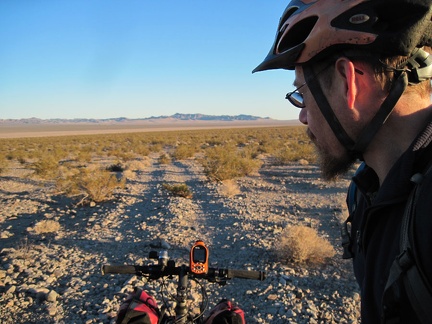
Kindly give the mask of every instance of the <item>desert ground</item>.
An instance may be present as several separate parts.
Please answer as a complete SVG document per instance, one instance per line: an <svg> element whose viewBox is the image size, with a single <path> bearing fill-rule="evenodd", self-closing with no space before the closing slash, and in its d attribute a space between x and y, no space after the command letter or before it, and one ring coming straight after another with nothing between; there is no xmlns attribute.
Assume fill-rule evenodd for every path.
<svg viewBox="0 0 432 324"><path fill-rule="evenodd" d="M73 199L58 195L52 183L28 176L31 171L17 163L0 175L0 323L114 323L119 305L134 287L142 287L154 296L161 306L162 282L132 275L101 275L102 264L149 264L148 251L166 248L177 264L188 263L189 247L198 239L203 240L210 248L210 267L266 271L267 277L264 281L233 279L223 286L212 283L205 283L211 308L222 298L229 298L237 303L245 310L247 323L359 323L359 296L349 260L343 260L339 234L341 221L346 217L345 194L350 179L350 175L333 182L323 182L317 165L297 162L286 165L275 165L269 157L262 157L262 166L256 173L227 182L210 182L195 158L164 164L160 163L159 153L151 153L146 160L146 165L128 180L124 188L116 190L113 199L105 202L80 205ZM313 228L333 245L336 255L319 265L293 263L279 256L281 233L290 225L305 225ZM164 184L185 183L191 189L192 197L177 197L164 189ZM36 230L36 225L43 220L54 220L61 225L54 233L41 233ZM190 292L190 299L200 301L199 291L194 284ZM172 280L166 280L168 291L176 287Z"/></svg>

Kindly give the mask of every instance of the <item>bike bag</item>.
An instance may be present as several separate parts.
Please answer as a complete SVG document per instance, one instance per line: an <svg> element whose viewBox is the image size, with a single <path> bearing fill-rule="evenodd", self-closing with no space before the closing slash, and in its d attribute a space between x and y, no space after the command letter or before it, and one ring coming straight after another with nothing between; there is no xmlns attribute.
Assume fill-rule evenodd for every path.
<svg viewBox="0 0 432 324"><path fill-rule="evenodd" d="M246 324L244 313L244 311L230 301L225 299L223 299L211 310L208 318L206 319L205 324Z"/></svg>
<svg viewBox="0 0 432 324"><path fill-rule="evenodd" d="M139 288L135 288L134 293L127 299L125 303L121 305L117 319L116 324L158 324L160 316L160 312L156 300L146 292Z"/></svg>

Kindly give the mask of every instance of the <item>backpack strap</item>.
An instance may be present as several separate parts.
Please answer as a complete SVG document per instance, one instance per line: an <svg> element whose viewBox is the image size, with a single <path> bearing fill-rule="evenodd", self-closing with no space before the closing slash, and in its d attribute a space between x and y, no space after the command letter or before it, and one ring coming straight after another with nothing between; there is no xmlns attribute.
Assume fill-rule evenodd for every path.
<svg viewBox="0 0 432 324"><path fill-rule="evenodd" d="M348 188L347 199L347 203L349 214L347 218L344 222L341 228L341 236L342 240L343 254L342 259L349 259L354 257L351 251L352 243L352 238L349 227L352 222L353 215L358 205L361 196L357 194L358 189L356 183L352 180ZM362 162L356 171L354 176L361 172L366 166L365 162Z"/></svg>
<svg viewBox="0 0 432 324"><path fill-rule="evenodd" d="M396 299L400 296L400 288L396 283L403 284L411 305L421 323L432 324L432 291L429 286L427 279L422 276L417 259L416 250L412 246L409 238L414 236L414 218L419 217L415 212L417 203L422 187L423 180L432 173L432 163L430 163L425 174L418 173L412 176L411 180L415 185L409 196L407 204L404 213L401 226L400 253L393 262L390 271L384 291L382 304L383 306L383 323L397 323L399 317L397 313L397 307L393 307Z"/></svg>

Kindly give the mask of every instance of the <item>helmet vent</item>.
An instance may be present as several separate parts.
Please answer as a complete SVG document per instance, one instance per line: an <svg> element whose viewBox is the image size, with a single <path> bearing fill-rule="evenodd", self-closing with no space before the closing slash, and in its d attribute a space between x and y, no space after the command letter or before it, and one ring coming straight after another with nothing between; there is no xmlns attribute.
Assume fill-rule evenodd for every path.
<svg viewBox="0 0 432 324"><path fill-rule="evenodd" d="M318 16L312 16L304 19L292 26L286 34L282 34L277 46L277 53L282 53L304 42L311 32L315 25L318 20Z"/></svg>
<svg viewBox="0 0 432 324"><path fill-rule="evenodd" d="M300 8L296 7L292 7L287 10L281 18L280 21L280 25L279 30L284 24L285 26L285 22Z"/></svg>

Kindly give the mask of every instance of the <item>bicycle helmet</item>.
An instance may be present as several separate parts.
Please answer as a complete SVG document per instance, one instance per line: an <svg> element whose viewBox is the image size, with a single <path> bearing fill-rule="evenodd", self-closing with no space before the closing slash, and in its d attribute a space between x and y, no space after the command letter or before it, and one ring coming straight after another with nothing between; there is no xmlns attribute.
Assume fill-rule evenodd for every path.
<svg viewBox="0 0 432 324"><path fill-rule="evenodd" d="M345 48L362 48L385 57L398 56L409 56L417 47L432 46L432 11L431 0L292 0L285 10L280 20L273 46L265 59L253 72L275 69L293 69L295 65L300 65L331 54Z"/></svg>
<svg viewBox="0 0 432 324"><path fill-rule="evenodd" d="M255 68L253 72L275 69L294 69L296 65L302 65L306 81L322 113L338 139L350 153L362 160L362 155L377 132L387 119L409 83L417 83L432 78L432 57L421 48L425 46L432 46L432 0L292 0L284 11L279 23L274 44L264 61ZM356 140L350 138L340 123L329 104L314 73L312 63L348 49L361 49L379 59L388 57L405 56L409 58L404 63L394 68L395 74L389 93L375 116L363 130Z"/></svg>

